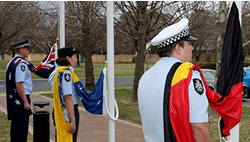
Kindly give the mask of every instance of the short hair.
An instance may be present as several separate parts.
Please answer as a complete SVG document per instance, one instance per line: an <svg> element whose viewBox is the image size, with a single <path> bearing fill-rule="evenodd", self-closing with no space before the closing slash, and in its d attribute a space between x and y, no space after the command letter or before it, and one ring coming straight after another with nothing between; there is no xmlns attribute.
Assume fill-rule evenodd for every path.
<svg viewBox="0 0 250 142"><path fill-rule="evenodd" d="M178 44L183 47L184 45L184 40L180 40L182 41L177 41L177 42L167 47L160 49L159 48L158 54L160 58L163 57L170 57L173 53L173 51L176 45Z"/></svg>
<svg viewBox="0 0 250 142"><path fill-rule="evenodd" d="M70 63L67 59L66 57L60 57L56 59L56 63L60 66L66 66L70 65Z"/></svg>
<svg viewBox="0 0 250 142"><path fill-rule="evenodd" d="M19 52L21 48L19 48L14 50L16 51L14 52L18 53L19 53Z"/></svg>

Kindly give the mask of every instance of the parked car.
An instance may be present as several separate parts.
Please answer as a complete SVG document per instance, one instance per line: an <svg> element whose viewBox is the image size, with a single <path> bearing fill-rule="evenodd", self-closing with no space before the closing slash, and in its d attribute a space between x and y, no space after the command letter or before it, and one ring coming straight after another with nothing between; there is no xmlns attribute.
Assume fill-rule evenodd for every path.
<svg viewBox="0 0 250 142"><path fill-rule="evenodd" d="M248 67L244 67L243 70L243 84L244 82L247 86L247 90L246 88L247 92L243 97L250 97L250 91L249 93L250 89L250 66Z"/></svg>
<svg viewBox="0 0 250 142"><path fill-rule="evenodd" d="M213 90L214 90L214 86L216 73L216 70L212 69L201 69L202 72L205 80L208 86ZM244 82L244 77L243 80L243 97L248 97L248 93L249 89L247 88L249 88L247 84L245 83ZM250 66L249 68L249 86L250 84ZM243 77L245 73L244 72L243 70Z"/></svg>
<svg viewBox="0 0 250 142"><path fill-rule="evenodd" d="M216 73L216 70L210 69L201 69L202 72L205 80L210 89L214 90L214 86Z"/></svg>

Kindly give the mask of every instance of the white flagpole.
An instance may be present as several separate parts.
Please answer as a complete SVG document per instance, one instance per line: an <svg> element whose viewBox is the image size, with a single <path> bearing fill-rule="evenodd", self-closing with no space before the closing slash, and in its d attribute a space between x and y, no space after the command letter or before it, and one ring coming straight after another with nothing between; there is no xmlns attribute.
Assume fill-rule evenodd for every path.
<svg viewBox="0 0 250 142"><path fill-rule="evenodd" d="M231 142L239 142L239 123L229 131L230 133L229 137L228 135L228 140ZM242 24L242 2L240 1L235 1L236 5L238 8L239 16L239 20L241 26ZM232 6L232 1L231 4Z"/></svg>
<svg viewBox="0 0 250 142"><path fill-rule="evenodd" d="M59 1L59 15L60 23L60 27L59 32L60 30L60 37L59 35L60 43L59 41L60 45L59 45L60 47L59 48L65 47L65 10L64 1Z"/></svg>
<svg viewBox="0 0 250 142"><path fill-rule="evenodd" d="M54 60L55 64L55 68L59 67L58 66L56 62L56 60L58 57L58 53L57 52L58 48L58 44L59 38L56 38L56 45L54 51L55 49L55 62Z"/></svg>
<svg viewBox="0 0 250 142"><path fill-rule="evenodd" d="M115 116L114 109L114 32L113 13L113 1L107 1L107 51L108 69L108 106L111 116ZM115 142L115 121L110 118L109 118L108 122L109 138L109 142Z"/></svg>
<svg viewBox="0 0 250 142"><path fill-rule="evenodd" d="M239 20L241 27L242 25L242 1L235 1L237 7L238 7L239 16Z"/></svg>

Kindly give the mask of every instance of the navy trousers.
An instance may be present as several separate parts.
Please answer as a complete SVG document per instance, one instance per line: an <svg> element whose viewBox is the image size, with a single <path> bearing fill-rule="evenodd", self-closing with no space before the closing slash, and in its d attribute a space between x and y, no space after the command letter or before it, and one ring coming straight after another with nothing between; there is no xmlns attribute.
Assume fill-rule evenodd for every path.
<svg viewBox="0 0 250 142"><path fill-rule="evenodd" d="M27 142L28 131L29 123L29 116L26 116L26 115L21 119L15 120L11 120L11 131L10 129L11 142ZM30 104L30 99L29 95L26 95L28 101Z"/></svg>

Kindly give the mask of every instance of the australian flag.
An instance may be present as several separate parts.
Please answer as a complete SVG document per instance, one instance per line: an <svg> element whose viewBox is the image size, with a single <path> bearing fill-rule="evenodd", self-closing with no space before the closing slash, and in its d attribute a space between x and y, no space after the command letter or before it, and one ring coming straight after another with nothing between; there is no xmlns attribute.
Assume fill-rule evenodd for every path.
<svg viewBox="0 0 250 142"><path fill-rule="evenodd" d="M43 78L48 78L50 74L55 68L55 49L57 45L56 43L55 43L50 50L50 51L40 64L36 67L30 63L29 64L26 60L27 63L26 63L29 67L30 70L37 75Z"/></svg>
<svg viewBox="0 0 250 142"><path fill-rule="evenodd" d="M23 102L18 93L16 90L15 83L15 70L17 65L21 62L27 64L30 70L31 71L37 75L44 78L48 78L51 72L54 70L55 66L54 64L55 60L55 50L56 44L54 44L47 56L45 58L37 67L27 61L22 57L21 56L17 56L14 58L12 60L9 64L6 74L6 93L8 118L10 120L15 120L22 119L25 115L28 116L32 114L31 110L27 110L23 109L24 107Z"/></svg>

